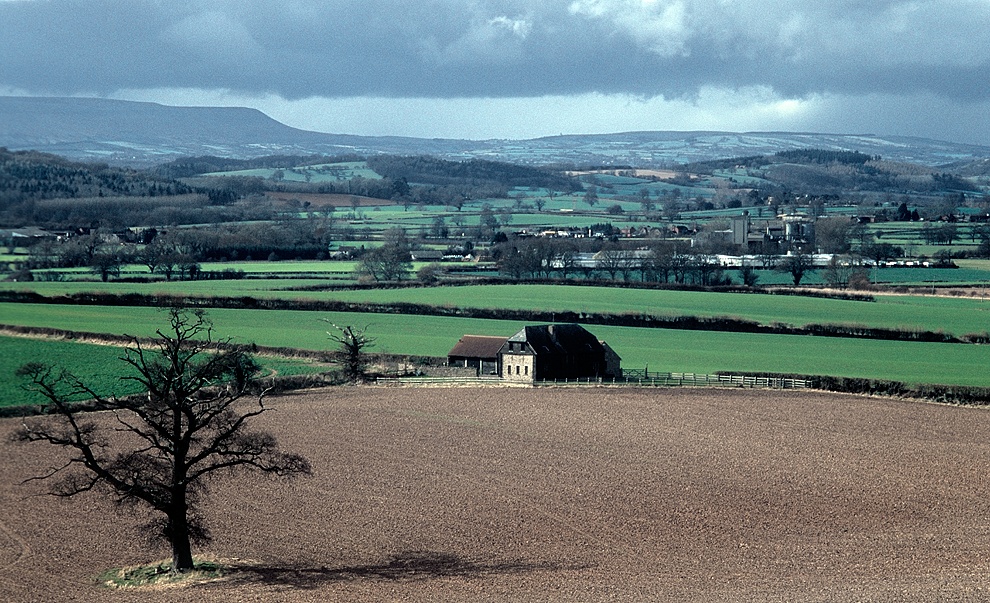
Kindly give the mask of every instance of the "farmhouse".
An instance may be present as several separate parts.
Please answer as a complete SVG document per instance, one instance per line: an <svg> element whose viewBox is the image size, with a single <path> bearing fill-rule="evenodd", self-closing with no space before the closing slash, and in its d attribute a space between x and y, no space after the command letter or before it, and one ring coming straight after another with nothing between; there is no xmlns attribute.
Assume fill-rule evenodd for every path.
<svg viewBox="0 0 990 603"><path fill-rule="evenodd" d="M531 382L538 380L590 378L608 378L621 376L618 354L578 324L552 324L525 327L506 341L499 353L502 369L501 374L504 380Z"/></svg>
<svg viewBox="0 0 990 603"><path fill-rule="evenodd" d="M538 380L569 379L596 379L621 377L620 357L608 346L578 324L551 324L525 327L513 336L506 338L466 335L461 338L448 354L448 365L454 367L475 368L478 375L498 375L506 381L531 383Z"/></svg>

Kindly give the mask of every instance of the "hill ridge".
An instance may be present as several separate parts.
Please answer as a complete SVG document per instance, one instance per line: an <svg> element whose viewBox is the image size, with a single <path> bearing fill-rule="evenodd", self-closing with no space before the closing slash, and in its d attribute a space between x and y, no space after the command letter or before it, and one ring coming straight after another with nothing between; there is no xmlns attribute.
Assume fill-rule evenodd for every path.
<svg viewBox="0 0 990 603"><path fill-rule="evenodd" d="M522 140L497 139L469 140L391 136L365 136L316 132L290 127L251 107L181 107L148 102L96 98L0 96L0 146L15 150L37 150L80 160L139 166L152 165L180 157L209 155L248 158L279 154L370 154L431 155L451 159L480 158L526 164L633 165L640 167L665 167L694 162L766 154L801 148L859 151L897 161L918 163L929 166L956 165L990 157L990 147L905 136L797 132L639 131L604 134L565 134Z"/></svg>

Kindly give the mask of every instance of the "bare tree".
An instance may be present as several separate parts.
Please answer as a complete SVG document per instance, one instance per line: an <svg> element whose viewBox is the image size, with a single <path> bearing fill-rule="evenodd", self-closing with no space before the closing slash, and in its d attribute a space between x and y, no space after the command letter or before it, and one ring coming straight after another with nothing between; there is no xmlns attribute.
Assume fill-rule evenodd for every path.
<svg viewBox="0 0 990 603"><path fill-rule="evenodd" d="M777 271L789 274L793 281L795 287L799 286L804 275L815 270L812 257L801 252L795 252L795 253L783 256L776 268Z"/></svg>
<svg viewBox="0 0 990 603"><path fill-rule="evenodd" d="M560 272L562 278L566 279L570 273L576 271L577 267L577 255L579 251L577 245L569 241L560 241L553 245L554 251L554 256L552 261L552 265L554 269Z"/></svg>
<svg viewBox="0 0 990 603"><path fill-rule="evenodd" d="M95 274L99 275L103 282L107 282L110 277L119 277L122 266L128 260L125 249L121 246L115 247L106 244L93 254L90 260L90 270Z"/></svg>
<svg viewBox="0 0 990 603"><path fill-rule="evenodd" d="M352 382L361 382L367 377L367 366L366 349L374 345L375 339L366 334L368 327L361 329L349 325L342 327L327 321L336 330L327 332L329 338L337 344L339 353L343 356L343 365L345 378Z"/></svg>
<svg viewBox="0 0 990 603"><path fill-rule="evenodd" d="M759 278L759 274L757 273L755 268L744 259L739 268L740 277L744 285L748 287L754 287L757 285Z"/></svg>
<svg viewBox="0 0 990 603"><path fill-rule="evenodd" d="M622 274L622 280L627 281L631 279L633 273L638 268L642 268L641 263L633 252L618 245L610 245L599 251L595 256L595 268L608 273L610 279L614 281L617 274Z"/></svg>
<svg viewBox="0 0 990 603"><path fill-rule="evenodd" d="M169 309L169 328L158 332L154 344L146 344L133 337L121 360L125 367L119 380L138 384L146 393L136 396L106 398L69 372L35 362L22 366L17 374L26 379L26 388L47 398L49 417L26 421L14 436L24 442L45 442L71 451L67 462L32 480L53 480L50 493L67 498L89 491L102 491L114 497L119 505L153 510L147 528L150 536L163 538L172 548L172 571L181 572L193 569L191 542L204 543L210 539L200 512L209 479L235 469L255 470L274 476L289 477L310 474L310 464L304 457L281 451L272 433L250 430L252 420L267 411L263 392L251 406L237 404L249 391L250 381L259 369L252 358L225 340L213 340L212 325L202 310ZM96 407L113 415L106 423L83 411L78 401L92 398Z"/></svg>
<svg viewBox="0 0 990 603"><path fill-rule="evenodd" d="M853 231L854 225L853 221L845 217L828 217L816 220L814 224L814 234L816 247L823 253L839 254L847 252L850 248L850 241Z"/></svg>
<svg viewBox="0 0 990 603"><path fill-rule="evenodd" d="M615 280L617 275L622 269L626 261L626 251L618 245L611 244L605 247L595 255L595 267L599 270L603 271L609 274L610 280Z"/></svg>
<svg viewBox="0 0 990 603"><path fill-rule="evenodd" d="M851 277L855 271L862 269L862 266L856 257L847 255L845 256L833 255L824 269L822 275L824 281L830 287L844 289L848 287Z"/></svg>
<svg viewBox="0 0 990 603"><path fill-rule="evenodd" d="M409 276L412 266L410 252L410 245L403 229L399 228L393 228L384 232L384 245L369 251L363 255L356 269L359 276L377 281L392 281L403 280Z"/></svg>
<svg viewBox="0 0 990 603"><path fill-rule="evenodd" d="M593 185L588 187L584 195L584 199L585 203L587 203L589 207L594 207L597 203L599 199L597 190L596 186Z"/></svg>

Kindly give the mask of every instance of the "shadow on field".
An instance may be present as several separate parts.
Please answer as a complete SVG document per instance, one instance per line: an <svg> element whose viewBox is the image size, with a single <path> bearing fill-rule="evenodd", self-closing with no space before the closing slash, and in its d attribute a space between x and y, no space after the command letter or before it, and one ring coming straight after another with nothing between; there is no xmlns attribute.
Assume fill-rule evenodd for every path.
<svg viewBox="0 0 990 603"><path fill-rule="evenodd" d="M290 586L297 588L316 588L328 583L357 580L386 581L411 581L450 577L477 578L542 571L585 570L587 566L511 561L481 561L464 558L454 554L430 551L411 551L396 554L382 564L336 567L309 568L292 566L243 565L237 567L227 575L226 582L246 584L253 583Z"/></svg>

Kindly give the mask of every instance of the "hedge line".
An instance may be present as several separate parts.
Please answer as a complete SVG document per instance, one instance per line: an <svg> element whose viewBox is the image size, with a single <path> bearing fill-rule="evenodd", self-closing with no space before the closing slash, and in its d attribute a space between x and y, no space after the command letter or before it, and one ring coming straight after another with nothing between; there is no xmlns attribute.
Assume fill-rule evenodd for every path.
<svg viewBox="0 0 990 603"><path fill-rule="evenodd" d="M36 327L0 324L0 333L28 336L40 336L70 340L91 340L113 345L125 346L134 342L135 338L125 335L75 331L45 327ZM315 360L328 363L339 363L343 356L342 352L331 350L309 350L285 347L261 346L252 344L231 344L231 347L250 353L288 358ZM446 364L446 357L440 357L383 353L366 353L369 363L404 363L417 366L441 366ZM136 338L142 343L154 343L156 338ZM276 379L293 379L289 377L276 377Z"/></svg>
<svg viewBox="0 0 990 603"><path fill-rule="evenodd" d="M847 301L875 302L875 297L871 294L842 292L805 288L775 287L749 287L738 285L706 286L689 284L655 283L635 281L622 281L575 279L556 279L550 282L555 285L633 289L684 291L718 293L737 293L757 295L778 295L833 299ZM545 285L549 282L544 279L511 279L500 277L478 277L469 279L440 281L434 284L427 284L416 281L404 281L381 283L331 284L291 287L285 290L294 291L397 289L476 286L483 285Z"/></svg>
<svg viewBox="0 0 990 603"><path fill-rule="evenodd" d="M256 395L260 395L264 391L270 394L280 394L295 390L343 384L344 380L338 371L332 371L327 373L268 377L253 381L250 385L249 391ZM22 405L0 407L0 418L33 416L51 414L49 406L42 404ZM93 401L79 402L75 407L80 411L85 412L102 410L101 405Z"/></svg>
<svg viewBox="0 0 990 603"><path fill-rule="evenodd" d="M732 372L733 375L752 376L807 380L811 388L832 392L874 395L923 400L951 404L979 406L990 405L990 388L980 387L934 384L919 384L911 385L898 381L848 377L796 375L798 374Z"/></svg>
<svg viewBox="0 0 990 603"><path fill-rule="evenodd" d="M166 295L79 293L64 296L46 297L34 292L0 292L0 301L9 302L87 305L165 307L175 305L232 309L257 309L416 315L520 321L542 323L576 323L595 325L768 334L805 335L885 340L948 343L990 343L990 333L970 334L960 337L940 331L907 330L840 324L813 324L798 327L781 323L766 325L751 320L729 317L661 316L642 314L615 314L562 311L546 311L450 307L410 303L361 303L337 301L260 299L252 297L182 297Z"/></svg>
<svg viewBox="0 0 990 603"><path fill-rule="evenodd" d="M886 396L951 404L978 406L990 405L990 388L930 384L908 385L903 382L860 378L800 375L796 374L732 372L731 375L788 379L802 379L808 381L813 389L835 392ZM289 391L342 384L343 380L338 371L329 373L278 377L257 381L254 388L255 394L266 388L271 393L284 393ZM23 405L17 406L0 407L0 418L30 416L46 414L46 407L42 405ZM90 402L80 404L80 410L99 410L98 405Z"/></svg>

